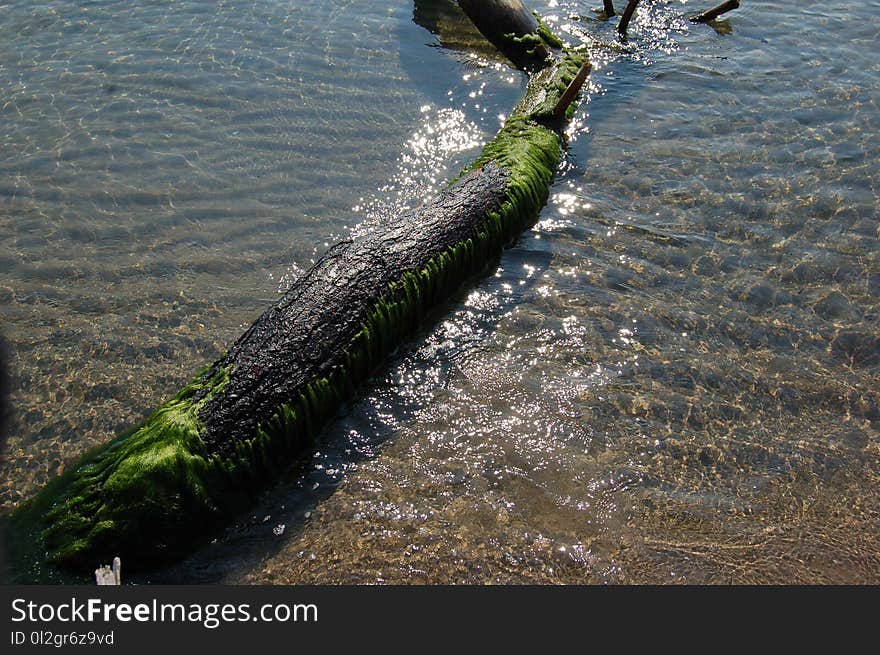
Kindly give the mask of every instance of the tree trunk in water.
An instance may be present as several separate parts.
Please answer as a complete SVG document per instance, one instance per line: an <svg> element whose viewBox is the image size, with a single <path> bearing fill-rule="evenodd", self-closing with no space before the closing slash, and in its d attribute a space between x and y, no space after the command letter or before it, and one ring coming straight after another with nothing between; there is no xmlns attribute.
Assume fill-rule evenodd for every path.
<svg viewBox="0 0 880 655"><path fill-rule="evenodd" d="M549 48L562 48L562 43L536 15L526 8L520 0L458 0L459 5L481 33L519 67L530 70L538 70L549 55Z"/></svg>
<svg viewBox="0 0 880 655"><path fill-rule="evenodd" d="M445 299L471 277L485 270L540 212L561 154L560 128L575 108L559 102L587 60L584 52L569 51L548 57L540 70L532 75L524 98L472 166L435 199L399 217L392 227L336 244L238 339L228 352L137 427L93 451L12 514L5 526L13 562L21 576L44 579L54 566L83 566L122 555L130 570L141 569L184 553L207 536L207 530L244 508L272 475L286 468L355 389L418 324L428 309ZM531 37L545 43L533 16ZM564 116L554 115L562 105Z"/></svg>

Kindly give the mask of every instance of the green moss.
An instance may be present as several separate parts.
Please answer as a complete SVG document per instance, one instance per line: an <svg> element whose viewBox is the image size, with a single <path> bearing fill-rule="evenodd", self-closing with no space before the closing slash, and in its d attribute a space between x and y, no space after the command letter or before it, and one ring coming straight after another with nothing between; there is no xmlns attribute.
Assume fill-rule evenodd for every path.
<svg viewBox="0 0 880 655"><path fill-rule="evenodd" d="M560 49L564 47L564 43L552 31L537 12L532 12L536 18L538 26L535 32L522 35L518 37L513 33L504 34L504 38L511 44L522 47L528 55L535 55L537 46L542 45L548 46L555 49Z"/></svg>
<svg viewBox="0 0 880 655"><path fill-rule="evenodd" d="M493 162L509 172L505 200L497 211L487 213L480 225L465 239L432 258L422 269L409 271L383 291L357 335L348 344L338 366L307 384L297 396L276 408L271 418L259 425L252 438L235 444L234 452L224 457L209 454L201 438L200 409L229 382L229 368L204 383L200 376L152 414L143 424L84 456L79 463L14 512L7 522L11 555L20 579L46 579L43 562L88 570L116 555L130 558L133 567L142 567L177 553L205 537L205 529L252 497L255 491L314 436L339 405L406 335L410 334L429 308L446 298L468 278L484 270L539 212L545 202L562 147L560 135L548 126L554 105L585 59L582 53L567 53L558 67L532 76L526 97L496 136L484 148L478 160L462 174Z"/></svg>
<svg viewBox="0 0 880 655"><path fill-rule="evenodd" d="M544 42L549 46L558 49L564 48L564 43L552 31L537 12L533 12L537 20L538 24L537 33Z"/></svg>
<svg viewBox="0 0 880 655"><path fill-rule="evenodd" d="M509 33L504 35L504 39L512 45L520 47L530 56L535 56L537 47L545 43L539 34L533 33L525 34L519 37L514 34L516 33Z"/></svg>

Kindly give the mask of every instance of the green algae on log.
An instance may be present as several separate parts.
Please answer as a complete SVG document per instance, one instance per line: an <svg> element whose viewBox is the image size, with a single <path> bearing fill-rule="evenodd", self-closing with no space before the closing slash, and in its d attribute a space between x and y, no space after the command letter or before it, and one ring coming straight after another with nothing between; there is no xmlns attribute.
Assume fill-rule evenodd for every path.
<svg viewBox="0 0 880 655"><path fill-rule="evenodd" d="M548 48L560 49L564 44L548 27L537 14L527 9L520 0L458 0L458 4L482 34L506 56L519 67L530 70L536 70L542 68L549 53Z"/></svg>
<svg viewBox="0 0 880 655"><path fill-rule="evenodd" d="M353 391L418 324L429 308L444 300L470 278L484 271L537 215L547 199L550 183L562 154L561 121L554 110L587 58L585 52L570 50L548 58L543 68L531 76L526 94L498 134L484 147L481 157L435 199L397 218L390 229L373 232L335 245L239 338L227 353L138 426L90 452L7 518L5 527L14 580L46 580L53 569L90 569L98 562L122 555L132 569L149 567L187 552L233 512L242 510L267 481L307 447L320 428Z"/></svg>

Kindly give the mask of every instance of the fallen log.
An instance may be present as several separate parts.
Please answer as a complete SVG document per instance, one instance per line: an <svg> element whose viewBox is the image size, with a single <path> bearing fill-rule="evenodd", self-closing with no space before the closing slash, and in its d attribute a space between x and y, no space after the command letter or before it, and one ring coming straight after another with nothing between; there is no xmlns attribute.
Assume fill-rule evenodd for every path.
<svg viewBox="0 0 880 655"><path fill-rule="evenodd" d="M584 51L549 52L531 77L524 97L505 124L468 169L433 200L399 217L391 228L346 240L334 246L236 341L225 356L213 363L140 425L87 454L8 517L5 531L15 575L22 581L44 579L55 567L84 569L114 554L124 555L131 569L145 568L183 554L210 534L210 530L243 508L271 477L307 448L323 424L385 358L416 327L429 308L446 299L468 279L486 270L541 210L562 151L561 129L574 110L574 99L587 70ZM520 43L548 43L536 18L534 32L517 37Z"/></svg>

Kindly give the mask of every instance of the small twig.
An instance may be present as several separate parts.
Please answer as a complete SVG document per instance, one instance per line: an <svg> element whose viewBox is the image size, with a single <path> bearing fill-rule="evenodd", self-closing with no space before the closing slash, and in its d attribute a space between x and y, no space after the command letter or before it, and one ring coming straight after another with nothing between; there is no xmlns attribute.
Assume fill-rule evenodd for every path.
<svg viewBox="0 0 880 655"><path fill-rule="evenodd" d="M613 0L604 0L604 9L606 18L610 18L616 14L613 4Z"/></svg>
<svg viewBox="0 0 880 655"><path fill-rule="evenodd" d="M715 7L701 14L691 17L689 20L696 23L708 23L727 12L740 7L740 3L739 0L726 0L726 1Z"/></svg>
<svg viewBox="0 0 880 655"><path fill-rule="evenodd" d="M585 61L572 81L565 90L554 108L554 116L558 119L563 119L566 111L578 94L591 70L591 64Z"/></svg>
<svg viewBox="0 0 880 655"><path fill-rule="evenodd" d="M634 14L639 1L640 0L630 0L622 15L617 30L621 37L626 37L628 25Z"/></svg>

